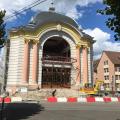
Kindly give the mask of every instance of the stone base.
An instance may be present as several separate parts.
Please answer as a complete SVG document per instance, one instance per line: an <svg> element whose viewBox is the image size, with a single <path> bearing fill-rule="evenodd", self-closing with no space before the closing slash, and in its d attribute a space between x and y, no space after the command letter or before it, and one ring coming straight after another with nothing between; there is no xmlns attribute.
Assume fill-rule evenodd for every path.
<svg viewBox="0 0 120 120"><path fill-rule="evenodd" d="M35 90L39 88L38 84L32 84L28 86L28 89L31 90Z"/></svg>

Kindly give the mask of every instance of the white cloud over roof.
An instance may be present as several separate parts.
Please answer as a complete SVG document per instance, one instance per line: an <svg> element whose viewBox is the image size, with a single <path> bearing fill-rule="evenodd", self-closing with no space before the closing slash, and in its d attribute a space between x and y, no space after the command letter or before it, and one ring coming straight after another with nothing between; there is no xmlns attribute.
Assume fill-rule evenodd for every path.
<svg viewBox="0 0 120 120"><path fill-rule="evenodd" d="M92 29L88 29L84 30L84 32L92 36L92 38L93 36L95 41L96 39L96 41L93 46L94 53L94 57L95 59L99 58L103 50L112 51L120 51L120 43L116 42L112 42L110 39L110 34L106 32L105 32L99 28L96 28Z"/></svg>

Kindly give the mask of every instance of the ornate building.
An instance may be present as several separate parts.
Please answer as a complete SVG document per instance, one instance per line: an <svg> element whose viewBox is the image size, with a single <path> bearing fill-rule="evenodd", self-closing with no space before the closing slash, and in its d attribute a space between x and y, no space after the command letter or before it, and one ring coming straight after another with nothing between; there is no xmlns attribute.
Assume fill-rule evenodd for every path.
<svg viewBox="0 0 120 120"><path fill-rule="evenodd" d="M43 88L72 88L83 84L88 82L91 83L93 82L92 73L92 68L93 46L93 42L94 44L93 38L86 34L82 32L79 28L78 24L72 19L66 16L57 13L53 11L46 12L41 12L35 16L31 22L26 26L10 30L10 48L8 68L7 85L7 91L15 90L17 88L26 87L30 89Z"/></svg>

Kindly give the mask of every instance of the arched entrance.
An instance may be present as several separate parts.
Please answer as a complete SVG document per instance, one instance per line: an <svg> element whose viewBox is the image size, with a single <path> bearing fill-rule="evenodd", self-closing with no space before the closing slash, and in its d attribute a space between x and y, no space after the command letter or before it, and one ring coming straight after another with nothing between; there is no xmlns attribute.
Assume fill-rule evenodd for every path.
<svg viewBox="0 0 120 120"><path fill-rule="evenodd" d="M63 87L66 88L70 88L70 84L71 82L70 78L71 70L71 55L70 46L66 40L60 37L52 37L50 38L44 43L43 48L42 66L42 88L59 88Z"/></svg>

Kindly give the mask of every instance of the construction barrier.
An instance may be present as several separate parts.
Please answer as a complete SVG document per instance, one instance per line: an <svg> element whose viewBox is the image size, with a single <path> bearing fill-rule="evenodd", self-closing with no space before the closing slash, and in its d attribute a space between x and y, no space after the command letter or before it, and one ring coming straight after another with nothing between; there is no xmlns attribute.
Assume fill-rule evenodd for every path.
<svg viewBox="0 0 120 120"><path fill-rule="evenodd" d="M111 101L114 102L118 102L118 98L114 97L111 97Z"/></svg>
<svg viewBox="0 0 120 120"><path fill-rule="evenodd" d="M77 97L79 98L73 97L68 97L70 98L62 97L57 97L59 98L53 97L47 98L47 101L50 102L75 102L88 103L101 102L107 103L110 102L120 102L120 97Z"/></svg>
<svg viewBox="0 0 120 120"><path fill-rule="evenodd" d="M67 102L67 98L63 97L59 98L58 97L57 102Z"/></svg>
<svg viewBox="0 0 120 120"><path fill-rule="evenodd" d="M99 97L95 97L95 101L98 102L104 102L103 98Z"/></svg>
<svg viewBox="0 0 120 120"><path fill-rule="evenodd" d="M0 97L0 103L2 103L3 99L4 98Z"/></svg>
<svg viewBox="0 0 120 120"><path fill-rule="evenodd" d="M109 97L104 97L103 100L104 98L104 102L111 102L111 98Z"/></svg>
<svg viewBox="0 0 120 120"><path fill-rule="evenodd" d="M75 98L69 98L68 97L67 102L77 102L77 98L73 97Z"/></svg>
<svg viewBox="0 0 120 120"><path fill-rule="evenodd" d="M87 98L87 102L95 102L95 98L93 97L87 97L86 100Z"/></svg>
<svg viewBox="0 0 120 120"><path fill-rule="evenodd" d="M82 97L80 97L76 99L78 100L76 101L81 102L87 102L87 99Z"/></svg>
<svg viewBox="0 0 120 120"><path fill-rule="evenodd" d="M57 98L55 97L50 97L46 100L48 100L48 102L57 102Z"/></svg>
<svg viewBox="0 0 120 120"><path fill-rule="evenodd" d="M3 98L4 99L4 103L11 103L11 98L9 97L4 97L6 98L0 97L0 103L2 103L3 102Z"/></svg>

